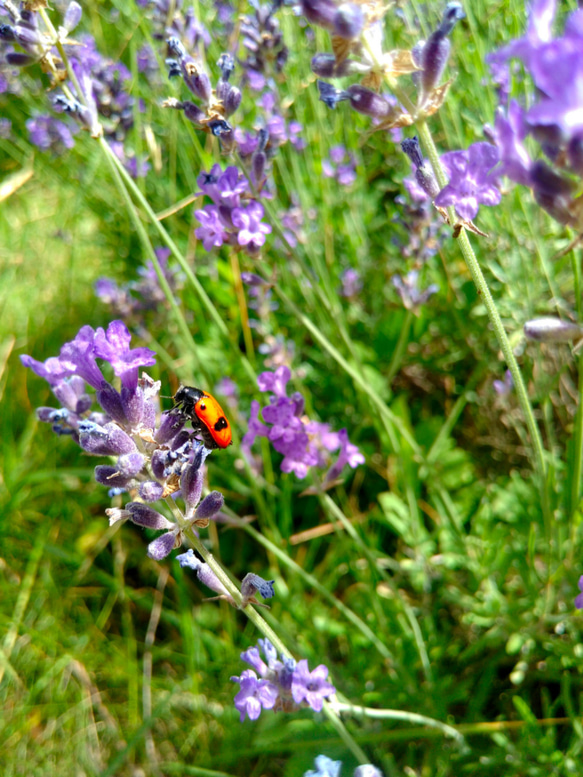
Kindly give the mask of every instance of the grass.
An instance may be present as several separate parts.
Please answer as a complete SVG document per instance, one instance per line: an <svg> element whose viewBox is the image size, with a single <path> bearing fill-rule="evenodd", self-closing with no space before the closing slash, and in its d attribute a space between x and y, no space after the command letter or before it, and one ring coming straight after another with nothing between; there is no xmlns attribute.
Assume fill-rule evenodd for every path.
<svg viewBox="0 0 583 777"><path fill-rule="evenodd" d="M334 114L319 103L308 60L317 49L288 8L279 13L291 57L278 87L292 117L303 123L307 147L301 154L285 144L272 162L277 197L265 204L274 229L260 260L238 254L239 270L275 274L277 308L264 317L259 330L247 330L236 265L227 249L209 255L194 240L191 206L161 222L192 268L217 317L187 278L174 311L166 303L127 324L160 356L151 373L169 395L180 381L213 388L224 375L236 381L241 399L230 415L237 441L245 433L252 398L263 400L252 376L266 369L260 343L276 335L294 344L293 387L305 396L307 415L347 431L366 457L366 465L344 473L344 482L328 494L302 495L311 482L280 473L278 453L258 444L264 471L256 478L245 467L237 444L208 458L209 487L223 491L228 509L255 520L237 529L212 525L204 537L215 556L239 581L249 570L276 581L276 596L264 617L296 657L328 665L342 702L399 713L396 719L343 715L348 734L386 776L508 775L580 775L582 634L575 608L581 541L580 485L576 476L580 365L568 345L524 343L521 325L534 316L579 311L579 249L554 260L572 237L535 206L527 189L508 190L499 208L481 208L478 224L490 237L470 236L520 365L546 449L547 482L533 475L530 440L515 394L499 398L491 385L506 369L484 307L455 242L439 222L411 234L411 212L399 201L407 162L387 133L368 134L369 122L341 105ZM74 150L60 157L31 147L23 121L45 107L45 95L31 74L21 96L0 95L0 108L14 121L10 140L0 140L0 170L4 178L31 164L34 176L5 201L0 212L0 393L1 549L0 568L0 757L5 775L299 775L311 768L318 753L343 761L342 775L351 774L357 760L330 720L307 709L290 714L263 712L258 722L239 723L231 678L244 668L238 655L261 636L252 622L224 602L206 602L207 591L171 558L158 564L145 556L152 535L132 525L109 529L104 511L112 502L93 478L94 462L34 418L34 407L56 403L43 382L20 366L20 353L45 360L84 325L106 326L113 314L92 293L99 276L132 281L147 257L136 223L155 247L162 242L138 201L138 223L120 196L105 157L87 133L78 133ZM523 32L522 5L474 3L453 36L451 70L456 76L446 103L429 125L440 151L468 146L493 118L495 94L480 84L487 74L482 55ZM146 149L149 126L161 153L162 167L137 185L157 214L195 191L198 172L220 159L217 147L176 114L160 110L162 96L181 94L177 82L150 85L136 76L131 93L145 101L129 145ZM150 28L136 5L121 1L94 7L82 22L108 52L128 65ZM419 266L424 286L436 282L441 290L413 315L403 309L390 278ZM347 190L321 175L322 161L335 143L345 143L357 159L358 180ZM415 3L404 9L406 25L391 16L392 46L409 47L438 20ZM277 241L281 212L295 202L304 214L298 247L290 252ZM358 268L364 289L351 300L338 295L343 269ZM413 712L456 727L464 743L406 717ZM424 264L407 252L412 238L435 249ZM256 106L245 96L244 127L252 127ZM206 57L211 66L223 49L216 36Z"/></svg>

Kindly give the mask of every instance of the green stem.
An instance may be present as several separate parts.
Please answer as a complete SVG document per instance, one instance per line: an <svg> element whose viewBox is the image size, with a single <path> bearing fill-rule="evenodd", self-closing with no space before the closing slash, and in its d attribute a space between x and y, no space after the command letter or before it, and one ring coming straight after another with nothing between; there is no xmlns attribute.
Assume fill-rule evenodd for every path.
<svg viewBox="0 0 583 777"><path fill-rule="evenodd" d="M411 326L413 319L413 311L407 310L401 329L396 347L395 347L386 377L389 386L401 367L402 359L408 344L409 337Z"/></svg>
<svg viewBox="0 0 583 777"><path fill-rule="evenodd" d="M464 744L464 737L457 728L444 723L438 720L416 713L400 710L371 708L336 702L331 704L338 713L347 713L372 719L393 720L398 720L416 724L423 725L438 729L445 735L453 738L460 744Z"/></svg>

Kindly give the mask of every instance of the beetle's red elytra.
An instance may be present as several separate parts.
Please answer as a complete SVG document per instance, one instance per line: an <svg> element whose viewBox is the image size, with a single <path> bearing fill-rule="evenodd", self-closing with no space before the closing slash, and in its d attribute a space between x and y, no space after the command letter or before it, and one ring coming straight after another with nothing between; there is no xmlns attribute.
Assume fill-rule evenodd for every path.
<svg viewBox="0 0 583 777"><path fill-rule="evenodd" d="M194 431L200 433L207 448L211 449L226 448L232 443L232 432L230 424L218 401L209 393L197 388L186 386L180 386L173 398L174 406L170 412L176 414L180 414L191 420Z"/></svg>

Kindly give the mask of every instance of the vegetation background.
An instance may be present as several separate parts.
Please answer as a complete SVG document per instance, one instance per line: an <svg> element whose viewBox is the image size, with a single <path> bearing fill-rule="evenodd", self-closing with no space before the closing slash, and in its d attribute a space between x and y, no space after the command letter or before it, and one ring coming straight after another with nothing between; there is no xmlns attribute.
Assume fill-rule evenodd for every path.
<svg viewBox="0 0 583 777"><path fill-rule="evenodd" d="M290 57L277 88L291 118L303 124L304 152L285 144L272 162L277 195L269 207L269 221L296 202L304 214L303 238L293 252L283 249L275 228L262 255L292 303L349 362L351 374L323 348L300 316L282 301L269 317L270 335L293 343L293 388L304 393L309 416L347 430L367 459L328 495L301 495L312 482L279 472L280 455L263 445L264 479L249 479L237 448L258 389L240 363L244 350L257 373L265 369L258 333L244 332L245 313L238 272L257 268L244 254L208 253L195 240L191 205L164 220L227 326L228 337L204 314L195 291L186 284L178 301L196 342L202 378L167 305L127 324L160 358L152 373L169 396L181 381L211 388L228 376L238 385L240 404L230 413L238 443L208 459L208 480L238 515L256 517L247 532L212 526L208 536L213 551L239 580L250 570L277 582L268 618L297 656L328 665L337 691L354 704L420 713L457 726L466 737L463 747L436 729L396 720L346 719L349 732L387 777L470 775L582 775L582 621L574 609L581 543L580 483L573 483L574 433L579 396L578 361L567 344L525 344L521 326L532 317L581 308L578 281L581 248L553 259L572 237L531 202L529 191L507 187L500 207L481 210L477 224L489 237L471 236L521 365L551 459L548 485L552 523L545 528L537 483L528 460L529 441L514 395L493 390L506 371L486 314L454 239L443 226L411 233L412 216L402 183L410 165L389 133L369 134L370 122L341 104L334 113L319 102L309 58L328 44L320 30L312 38L287 6L278 12ZM239 723L231 678L244 668L238 655L260 636L244 616L225 603L204 602L207 591L172 559L158 564L145 556L149 535L133 525L109 528L104 512L111 502L93 478L94 461L35 419L34 407L55 404L46 384L20 365L20 353L45 360L84 325L105 326L114 316L93 292L99 276L131 282L146 257L96 141L79 132L73 149L58 156L30 144L24 121L48 107L38 74L23 72L22 95L0 95L0 113L13 122L9 139L0 139L1 178L29 169L32 177L2 202L0 213L0 365L1 545L0 572L0 762L5 775L301 775L319 752L342 761L345 776L357 763L326 719L307 710L288 715L263 712L258 722ZM153 170L138 184L157 213L197 191L196 176L220 158L218 145L159 104L179 89L162 71L158 93L136 71L136 51L152 34L143 9L129 1L85 5L82 29L93 34L100 50L131 68L131 93L143 101L143 111L136 110L132 142L139 155L149 150ZM525 12L521 2L472 2L452 36L451 74L456 76L444 107L429 122L441 153L479 140L497 105L483 56L524 33ZM408 49L438 25L441 3L393 5L385 20L391 45ZM423 286L438 283L439 292L413 312L405 309L390 279L419 267ZM331 146L342 143L357 159L357 180L347 188L321 174ZM201 3L196 9L213 36L207 61L216 62L225 45L213 32L217 11ZM377 406L352 377L361 375L395 415L390 437ZM347 268L359 271L363 290L347 299L337 293ZM425 263L416 259L410 241L434 241L435 250ZM257 108L249 91L237 116L250 129ZM403 437L408 430L418 451Z"/></svg>

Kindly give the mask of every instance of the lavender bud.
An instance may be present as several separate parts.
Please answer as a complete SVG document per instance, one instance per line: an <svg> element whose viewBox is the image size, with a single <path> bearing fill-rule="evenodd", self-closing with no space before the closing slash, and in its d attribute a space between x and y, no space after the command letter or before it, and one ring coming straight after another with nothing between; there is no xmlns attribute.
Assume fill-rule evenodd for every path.
<svg viewBox="0 0 583 777"><path fill-rule="evenodd" d="M36 29L31 28L27 25L22 25L18 24L13 30L17 42L25 48L32 46L43 44L43 35Z"/></svg>
<svg viewBox="0 0 583 777"><path fill-rule="evenodd" d="M226 82L228 82L233 71L235 67L235 63L234 59L231 55L227 53L223 53L217 62L217 66L218 66L221 72L222 79Z"/></svg>
<svg viewBox="0 0 583 777"><path fill-rule="evenodd" d="M465 13L461 4L457 2L449 2L446 7L440 28L441 32L446 35L449 35L457 22L465 18Z"/></svg>
<svg viewBox="0 0 583 777"><path fill-rule="evenodd" d="M242 95L241 91L235 86L231 86L224 100L224 104L225 112L227 116L231 116L237 109L241 103Z"/></svg>
<svg viewBox="0 0 583 777"><path fill-rule="evenodd" d="M579 324L550 317L540 318L525 323L524 328L524 333L527 339L535 340L541 342L568 342L577 339L583 335L583 329Z"/></svg>
<svg viewBox="0 0 583 777"><path fill-rule="evenodd" d="M36 408L36 415L39 421L46 423L53 423L58 420L67 420L69 413L68 409L63 408L59 410L51 407L43 407L45 406Z"/></svg>
<svg viewBox="0 0 583 777"><path fill-rule="evenodd" d="M139 491L140 497L146 502L155 502L162 498L163 494L163 486L159 483L155 481L147 481L140 484Z"/></svg>
<svg viewBox="0 0 583 777"><path fill-rule="evenodd" d="M252 157L251 164L251 172L253 181L255 185L259 185L263 181L265 174L265 170L267 158L265 153L262 151L260 152L255 152Z"/></svg>
<svg viewBox="0 0 583 777"><path fill-rule="evenodd" d="M335 3L330 0L301 0L301 10L308 20L313 23L329 29L333 27L335 17L337 10Z"/></svg>
<svg viewBox="0 0 583 777"><path fill-rule="evenodd" d="M198 507L195 514L196 519L204 520L209 519L223 507L224 503L224 498L221 492L216 491L212 491L204 498Z"/></svg>
<svg viewBox="0 0 583 777"><path fill-rule="evenodd" d="M355 39L359 37L362 31L364 24L364 13L361 6L350 3L344 3L338 9L334 17L333 24L335 34L345 39Z"/></svg>
<svg viewBox="0 0 583 777"><path fill-rule="evenodd" d="M153 560L160 561L169 555L169 554L174 548L176 540L176 535L172 532L167 532L157 538L149 544L147 553L148 557L152 558Z"/></svg>
<svg viewBox="0 0 583 777"><path fill-rule="evenodd" d="M179 555L176 557L181 567L188 567L196 571L197 576L200 581L209 588L214 591L234 605L236 605L230 594L211 569L208 564L201 561L196 557L192 549L188 549L187 553Z"/></svg>
<svg viewBox="0 0 583 777"><path fill-rule="evenodd" d="M143 392L140 388L132 389L122 386L121 391L121 403L125 417L131 426L137 426L142 420L144 409L144 399Z"/></svg>
<svg viewBox="0 0 583 777"><path fill-rule="evenodd" d="M201 124L203 120L206 116L205 112L201 109L194 103L190 101L184 101L181 106L187 119L195 124Z"/></svg>
<svg viewBox="0 0 583 777"><path fill-rule="evenodd" d="M95 455L113 455L117 456L133 452L137 449L131 437L127 434L115 424L109 423L104 426L99 425L87 420L82 420L79 425L79 441L82 448L88 452Z"/></svg>
<svg viewBox="0 0 583 777"><path fill-rule="evenodd" d="M194 508L198 503L201 497L203 484L203 472L200 466L190 465L185 468L180 480L180 485L183 497L186 503L190 508Z"/></svg>
<svg viewBox="0 0 583 777"><path fill-rule="evenodd" d="M424 163L423 157L421 151L419 142L417 136L405 139L401 143L402 150L408 157L412 163L416 168L421 167Z"/></svg>
<svg viewBox="0 0 583 777"><path fill-rule="evenodd" d="M128 478L135 477L143 468L145 464L145 457L141 454L137 452L132 452L134 453L125 454L119 457L116 462L116 467L121 476Z"/></svg>
<svg viewBox="0 0 583 777"><path fill-rule="evenodd" d="M145 429L154 430L156 425L157 409L156 404L152 401L145 401L143 408L143 415L141 421L141 426Z"/></svg>
<svg viewBox="0 0 583 777"><path fill-rule="evenodd" d="M317 85L319 92L319 100L325 103L329 108L334 109L339 101L350 99L350 96L348 92L343 90L337 89L330 84L324 81L318 80Z"/></svg>
<svg viewBox="0 0 583 777"><path fill-rule="evenodd" d="M80 22L82 15L82 8L78 3L73 1L68 5L63 22L63 27L70 33Z"/></svg>
<svg viewBox="0 0 583 777"><path fill-rule="evenodd" d="M212 95L212 86L208 75L198 67L195 63L191 61L184 66L184 80L189 89L207 105Z"/></svg>
<svg viewBox="0 0 583 777"><path fill-rule="evenodd" d="M448 37L457 21L465 17L461 4L452 1L447 6L440 26L429 38L425 44L421 53L421 60L422 74L421 79L422 93L424 97L430 94L440 81L444 69L448 61L451 45Z"/></svg>
<svg viewBox="0 0 583 777"><path fill-rule="evenodd" d="M120 394L109 384L104 381L100 389L97 390L96 395L97 401L105 413L120 424L126 424L127 420L124 412Z"/></svg>
<svg viewBox="0 0 583 777"><path fill-rule="evenodd" d="M261 277L253 273L247 272L243 272L241 275L241 280L247 285L254 287L258 287L262 286L267 285L267 281L266 281Z"/></svg>
<svg viewBox="0 0 583 777"><path fill-rule="evenodd" d="M153 529L172 529L176 527L162 515L145 504L135 502L131 502L125 505L125 509L130 513L130 518L132 522L143 527Z"/></svg>
<svg viewBox="0 0 583 777"><path fill-rule="evenodd" d="M184 417L180 415L173 415L169 413L163 413L159 429L155 433L154 437L157 443L164 444L176 436L177 433L181 431L185 423Z"/></svg>
<svg viewBox="0 0 583 777"><path fill-rule="evenodd" d="M415 177L418 183L426 194L429 196L432 201L436 198L440 190L440 188L434 173L432 169L427 165L424 164L415 170Z"/></svg>
<svg viewBox="0 0 583 777"><path fill-rule="evenodd" d="M165 452L159 450L155 450L152 455L151 459L151 463L152 471L156 478L162 480L165 478L165 474L164 474L166 462L166 457Z"/></svg>
<svg viewBox="0 0 583 777"><path fill-rule="evenodd" d="M322 78L330 78L335 75L336 60L334 55L325 53L318 53L311 59L311 69L313 73Z"/></svg>
<svg viewBox="0 0 583 777"><path fill-rule="evenodd" d="M7 24L2 24L0 27L0 39L9 42L13 42L16 38L13 27Z"/></svg>
<svg viewBox="0 0 583 777"><path fill-rule="evenodd" d="M253 573L248 573L244 578L241 584L241 592L243 599L243 605L244 607L255 594L258 591L264 599L272 598L275 594L274 587L274 580L268 581Z"/></svg>
<svg viewBox="0 0 583 777"><path fill-rule="evenodd" d="M176 56L181 59L187 56L186 50L180 40L176 37L169 37L166 42L168 47L168 51L172 54Z"/></svg>
<svg viewBox="0 0 583 777"><path fill-rule="evenodd" d="M304 413L305 402L304 398L300 392L294 392L291 399L294 404L294 415L299 418Z"/></svg>
<svg viewBox="0 0 583 777"><path fill-rule="evenodd" d="M25 67L34 62L35 58L29 55L19 52L8 52L5 56L5 61L9 64L13 65L17 67Z"/></svg>
<svg viewBox="0 0 583 777"><path fill-rule="evenodd" d="M349 100L353 109L360 113L379 119L386 118L391 112L392 108L390 103L384 97L369 89L358 84L352 84L346 91Z"/></svg>
<svg viewBox="0 0 583 777"><path fill-rule="evenodd" d="M107 487L116 487L123 488L127 486L129 482L129 479L120 475L118 468L110 465L99 465L95 467L94 474L96 482L97 482Z"/></svg>

